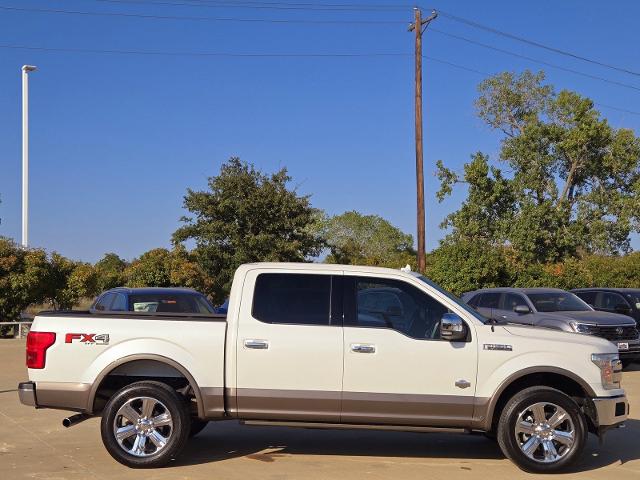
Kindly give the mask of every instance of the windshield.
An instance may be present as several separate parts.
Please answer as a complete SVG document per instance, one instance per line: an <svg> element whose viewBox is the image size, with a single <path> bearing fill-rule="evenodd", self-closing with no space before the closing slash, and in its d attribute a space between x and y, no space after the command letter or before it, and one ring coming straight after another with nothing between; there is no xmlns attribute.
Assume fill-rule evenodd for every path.
<svg viewBox="0 0 640 480"><path fill-rule="evenodd" d="M527 296L531 301L538 312L581 311L591 311L592 309L583 301L574 294L567 292L545 292L543 293L528 293Z"/></svg>
<svg viewBox="0 0 640 480"><path fill-rule="evenodd" d="M444 295L455 303L478 320L486 324L489 320L467 304L457 297L444 289L424 276L417 274L413 275L420 280L433 288Z"/></svg>
<svg viewBox="0 0 640 480"><path fill-rule="evenodd" d="M626 292L626 295L631 302L635 304L636 308L640 309L640 291L629 291L631 292Z"/></svg>

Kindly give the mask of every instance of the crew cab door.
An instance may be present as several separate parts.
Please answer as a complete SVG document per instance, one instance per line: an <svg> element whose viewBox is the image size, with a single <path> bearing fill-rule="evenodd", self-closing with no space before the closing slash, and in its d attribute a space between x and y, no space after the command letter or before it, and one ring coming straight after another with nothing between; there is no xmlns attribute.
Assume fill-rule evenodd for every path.
<svg viewBox="0 0 640 480"><path fill-rule="evenodd" d="M401 278L374 276L345 276L344 321L344 377L341 421L345 423L360 423L437 426L468 426L472 420L477 366L477 345L472 331L468 342L451 342L440 339L439 328L442 315L449 310L443 299L437 299L419 286L420 280L411 283Z"/></svg>
<svg viewBox="0 0 640 480"><path fill-rule="evenodd" d="M238 417L247 419L339 422L343 367L343 350L341 284L342 275L334 272L300 271L283 269L267 271L257 269L249 271L245 278L239 315L236 351L237 362L236 379L235 397ZM341 300L332 301L332 290Z"/></svg>

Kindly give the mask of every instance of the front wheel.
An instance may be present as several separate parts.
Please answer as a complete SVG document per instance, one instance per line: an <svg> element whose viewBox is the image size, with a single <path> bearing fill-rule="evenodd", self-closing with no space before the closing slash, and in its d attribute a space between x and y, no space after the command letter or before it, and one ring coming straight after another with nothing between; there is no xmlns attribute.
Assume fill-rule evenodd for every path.
<svg viewBox="0 0 640 480"><path fill-rule="evenodd" d="M101 419L101 434L104 445L113 458L124 465L135 468L148 468L161 466L177 456L184 446L189 434L191 422L187 401L172 388L164 383L152 381L143 381L131 384L116 392L106 405Z"/></svg>
<svg viewBox="0 0 640 480"><path fill-rule="evenodd" d="M498 442L504 454L523 470L535 473L552 473L568 468L578 459L584 447L587 434L586 421L578 405L567 395L555 389L544 387L531 387L520 392L510 399L503 410L499 421L497 434Z"/></svg>

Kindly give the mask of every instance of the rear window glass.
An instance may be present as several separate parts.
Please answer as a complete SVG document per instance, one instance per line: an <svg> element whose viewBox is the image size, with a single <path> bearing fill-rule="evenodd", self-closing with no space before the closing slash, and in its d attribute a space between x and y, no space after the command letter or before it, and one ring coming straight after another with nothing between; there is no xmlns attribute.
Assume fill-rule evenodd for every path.
<svg viewBox="0 0 640 480"><path fill-rule="evenodd" d="M252 313L253 317L263 322L270 323L312 325L329 325L330 309L331 276L327 275L289 274L260 274L256 280Z"/></svg>
<svg viewBox="0 0 640 480"><path fill-rule="evenodd" d="M206 300L201 295L179 294L151 293L153 294L133 294L129 296L129 311L152 313L190 313L209 314L214 312Z"/></svg>

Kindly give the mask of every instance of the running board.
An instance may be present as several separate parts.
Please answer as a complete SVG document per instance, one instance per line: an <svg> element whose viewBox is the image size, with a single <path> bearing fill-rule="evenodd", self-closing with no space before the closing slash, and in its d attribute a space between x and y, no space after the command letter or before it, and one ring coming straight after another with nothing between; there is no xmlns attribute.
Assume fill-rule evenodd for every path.
<svg viewBox="0 0 640 480"><path fill-rule="evenodd" d="M469 433L470 429L458 428L448 428L432 427L410 426L381 425L346 424L340 423L299 422L293 421L279 421L257 420L241 420L240 424L251 426L269 426L290 427L320 429L349 429L372 430L378 430L427 433Z"/></svg>

